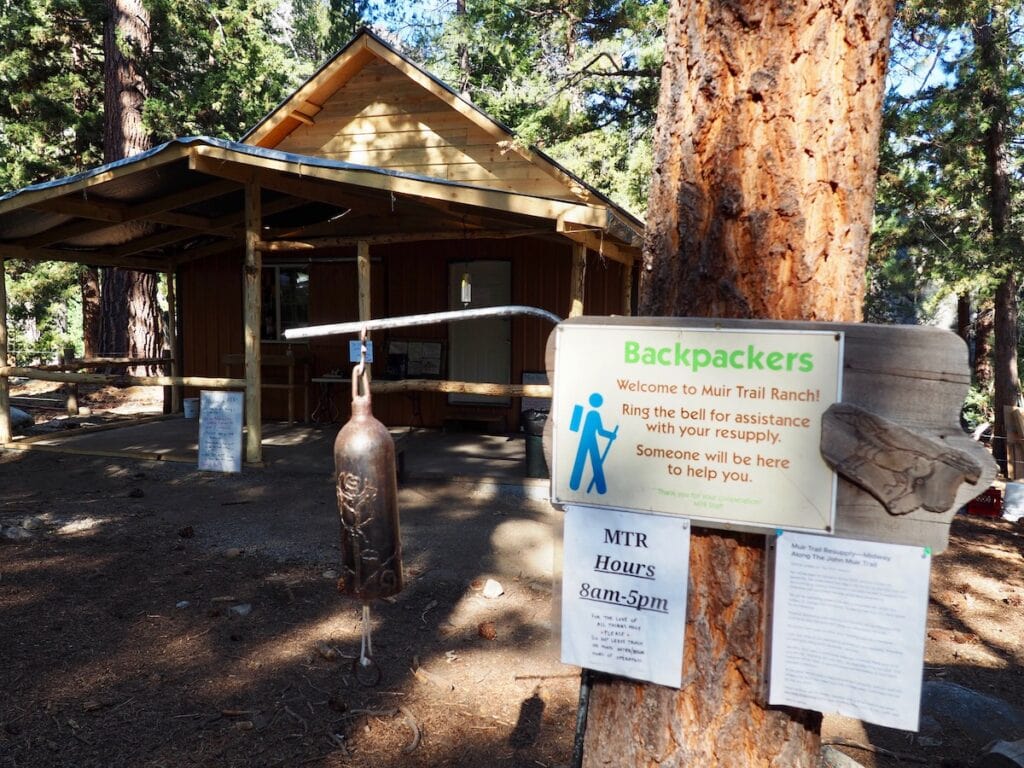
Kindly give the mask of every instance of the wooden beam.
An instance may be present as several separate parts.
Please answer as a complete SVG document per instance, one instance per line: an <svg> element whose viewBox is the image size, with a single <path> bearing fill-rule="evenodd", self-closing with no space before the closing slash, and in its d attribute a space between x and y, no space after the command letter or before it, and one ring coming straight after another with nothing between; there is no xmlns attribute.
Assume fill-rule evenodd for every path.
<svg viewBox="0 0 1024 768"><path fill-rule="evenodd" d="M478 230L458 231L452 230L441 232L417 232L368 235L356 235L344 237L318 237L306 238L300 241L291 240L261 241L258 246L261 250L274 252L294 250L309 250L319 248L350 247L362 242L370 244L386 244L449 240L455 241L485 239L510 239L522 237L531 237L552 234L551 230L532 229L515 231L484 231Z"/></svg>
<svg viewBox="0 0 1024 768"><path fill-rule="evenodd" d="M634 271L634 266L630 264L628 265L623 265L622 300L621 314L628 316L632 316L632 294Z"/></svg>
<svg viewBox="0 0 1024 768"><path fill-rule="evenodd" d="M261 277L262 257L257 245L260 238L261 216L261 189L258 183L251 182L245 185L245 255L243 268L244 296L245 401L246 437L246 460L250 463L258 463L262 461L261 362L260 330L262 313L261 306Z"/></svg>
<svg viewBox="0 0 1024 768"><path fill-rule="evenodd" d="M178 377L181 371L181 364L179 360L178 347L176 293L175 286L176 270L169 270L165 274L168 311L167 316L167 340L171 358L169 375L173 378ZM182 402L181 401L182 391L180 387L171 387L171 413L177 413L181 411Z"/></svg>
<svg viewBox="0 0 1024 768"><path fill-rule="evenodd" d="M257 166L255 171L257 180L262 188L316 202L328 203L341 208L366 207L372 205L382 209L387 203L387 195L376 191L367 192L341 189L338 185L312 178L285 175L274 171L263 171ZM244 182L253 179L254 173L253 167L197 154L190 158L190 169L213 176ZM305 167L294 163L290 173L303 174Z"/></svg>
<svg viewBox="0 0 1024 768"><path fill-rule="evenodd" d="M449 183L367 170L309 165L280 159L249 156L212 146L196 146L191 149L196 155L229 164L242 165L330 181L363 189L372 189L453 202L525 215L556 220L582 227L603 227L607 222L607 206L571 202L463 184ZM225 176L221 172L214 170L211 174Z"/></svg>
<svg viewBox="0 0 1024 768"><path fill-rule="evenodd" d="M361 240L357 243L358 293L359 320L371 320L371 272L369 243Z"/></svg>
<svg viewBox="0 0 1024 768"><path fill-rule="evenodd" d="M99 221L91 216L82 220L68 222L48 229L30 237L19 240L19 244L30 248L46 246L108 228L114 224L110 220L110 216L116 215L118 221L114 223L143 219L182 207L225 195L237 189L238 184L229 180L217 180L217 181L184 190L133 206L103 206L104 216ZM85 211L81 201L73 201L75 210ZM49 204L38 207L50 209Z"/></svg>
<svg viewBox="0 0 1024 768"><path fill-rule="evenodd" d="M567 317L576 317L584 314L585 285L587 250L585 245L573 242L572 247L572 258L570 284L570 305Z"/></svg>
<svg viewBox="0 0 1024 768"><path fill-rule="evenodd" d="M558 226L559 233L565 237L587 247L602 257L624 264L632 264L634 257L633 249L617 245L608 239L601 237L601 231L588 229L584 230L565 226L560 222Z"/></svg>
<svg viewBox="0 0 1024 768"><path fill-rule="evenodd" d="M101 172L91 174L69 183L23 192L0 202L0 214L26 207L38 207L46 202L55 198L70 200L69 195L80 192L120 177L134 174L174 162L189 155L191 147L181 143L175 143L167 146L160 152L141 160L114 165Z"/></svg>
<svg viewBox="0 0 1024 768"><path fill-rule="evenodd" d="M66 383L135 386L178 386L199 387L207 389L244 389L246 384L244 379L225 377L200 377L136 376L117 374L83 373L42 370L35 367L0 366L0 377L17 376L36 380Z"/></svg>
<svg viewBox="0 0 1024 768"><path fill-rule="evenodd" d="M8 325L6 279L3 255L0 255L0 366L8 366ZM9 379L7 375L0 374L0 445L11 442L13 436L10 409L10 398Z"/></svg>
<svg viewBox="0 0 1024 768"><path fill-rule="evenodd" d="M527 397L552 398L552 389L550 385L522 385L440 380L412 379L393 381L375 381L371 383L371 392L376 394L423 391L428 392L454 393L511 397Z"/></svg>
<svg viewBox="0 0 1024 768"><path fill-rule="evenodd" d="M294 108L289 115L291 117L306 125L311 126L315 124L315 121L309 116Z"/></svg>

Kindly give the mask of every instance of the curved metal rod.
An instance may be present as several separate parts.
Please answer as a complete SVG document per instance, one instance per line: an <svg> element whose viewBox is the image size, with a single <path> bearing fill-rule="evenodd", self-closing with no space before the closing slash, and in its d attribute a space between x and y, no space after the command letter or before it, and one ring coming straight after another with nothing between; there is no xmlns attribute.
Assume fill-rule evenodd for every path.
<svg viewBox="0 0 1024 768"><path fill-rule="evenodd" d="M357 333L363 330L371 331L375 330L471 320L476 319L522 315L545 319L554 324L561 322L562 318L549 311L534 307L519 305L502 306L469 309L367 320L290 329L284 331L283 337L290 340L335 335Z"/></svg>

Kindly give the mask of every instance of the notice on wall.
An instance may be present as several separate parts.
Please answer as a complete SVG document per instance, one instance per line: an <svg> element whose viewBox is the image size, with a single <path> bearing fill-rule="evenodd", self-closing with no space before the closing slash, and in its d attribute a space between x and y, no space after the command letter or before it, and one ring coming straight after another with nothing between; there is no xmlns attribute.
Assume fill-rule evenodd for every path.
<svg viewBox="0 0 1024 768"><path fill-rule="evenodd" d="M879 725L913 731L918 728L931 557L928 548L841 539L786 532L777 537L772 630L769 703L844 715Z"/></svg>
<svg viewBox="0 0 1024 768"><path fill-rule="evenodd" d="M681 685L689 554L689 519L608 509L567 506L565 510L561 656L562 662L673 687Z"/></svg>
<svg viewBox="0 0 1024 768"><path fill-rule="evenodd" d="M836 476L820 455L821 416L840 396L843 335L833 331L785 330L595 324L563 322L556 330L552 501L679 514L709 523L816 531L832 531L835 511Z"/></svg>
<svg viewBox="0 0 1024 768"><path fill-rule="evenodd" d="M242 392L202 391L200 407L200 427L198 468L205 471L240 472L242 460L242 423L244 399Z"/></svg>

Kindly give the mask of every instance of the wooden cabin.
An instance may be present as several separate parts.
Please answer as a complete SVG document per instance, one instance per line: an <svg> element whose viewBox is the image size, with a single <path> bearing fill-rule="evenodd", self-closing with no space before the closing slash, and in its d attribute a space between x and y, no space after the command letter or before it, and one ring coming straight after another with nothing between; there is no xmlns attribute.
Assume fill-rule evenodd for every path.
<svg viewBox="0 0 1024 768"><path fill-rule="evenodd" d="M172 330L176 375L187 377L245 377L250 431L263 419L309 416L329 396L344 419L349 394L316 379L350 372L349 335L288 342L283 332L295 327L509 304L538 307L557 314L630 314L643 223L537 150L523 146L511 132L365 29L238 142L201 138L178 139L137 156L74 176L12 192L0 199L0 258L54 259L166 273L176 305ZM404 328L372 333L374 381L406 379L509 384L538 381L551 324L536 318L514 317ZM374 396L374 411L385 423L437 427L459 422L515 431L522 406L520 397L446 391L415 391Z"/></svg>

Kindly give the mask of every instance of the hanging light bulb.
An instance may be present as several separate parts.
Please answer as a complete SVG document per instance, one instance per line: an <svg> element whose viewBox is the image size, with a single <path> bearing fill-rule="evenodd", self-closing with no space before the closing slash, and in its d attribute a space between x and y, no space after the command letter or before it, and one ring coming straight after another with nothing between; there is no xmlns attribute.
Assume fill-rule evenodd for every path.
<svg viewBox="0 0 1024 768"><path fill-rule="evenodd" d="M472 300L472 292L471 277L469 272L464 272L461 279L461 300L464 306L468 306Z"/></svg>

